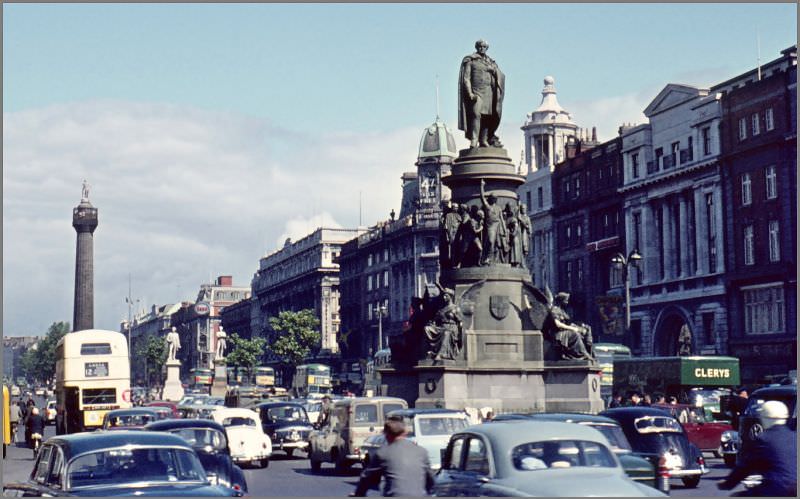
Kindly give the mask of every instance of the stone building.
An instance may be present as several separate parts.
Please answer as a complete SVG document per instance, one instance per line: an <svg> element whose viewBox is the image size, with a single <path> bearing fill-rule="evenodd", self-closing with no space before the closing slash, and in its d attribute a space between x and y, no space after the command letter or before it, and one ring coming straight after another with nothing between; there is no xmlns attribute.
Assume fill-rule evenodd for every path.
<svg viewBox="0 0 800 499"><path fill-rule="evenodd" d="M20 357L30 348L37 344L41 338L37 336L32 336L8 337L3 337L3 376L15 383L17 378L23 376L20 364Z"/></svg>
<svg viewBox="0 0 800 499"><path fill-rule="evenodd" d="M439 220L441 213L441 201L448 198L449 192L442 192L441 178L449 174L452 163L457 154L454 138L448 127L439 118L423 132L420 144L416 172L403 173L403 196L399 219L380 222L343 246L339 261L341 265L342 313L342 358L348 366L369 358L380 348L388 348L390 337L400 334L409 315L412 297L422 296L427 286L433 286L439 276Z"/></svg>
<svg viewBox="0 0 800 499"><path fill-rule="evenodd" d="M143 387L146 383L145 370L153 371L154 366L147 366L145 356L142 355L150 337L164 337L170 331L172 315L181 308L179 304L152 305L150 311L140 313L133 317L130 329L131 361L131 383ZM120 322L120 332L128 335L128 320Z"/></svg>
<svg viewBox="0 0 800 499"><path fill-rule="evenodd" d="M723 154L721 158L725 205L726 281L728 311L729 353L741 359L743 383L759 382L767 375L785 374L797 366L797 265L797 183L796 46L782 51L782 57L757 68L711 88L723 92L721 132Z"/></svg>
<svg viewBox="0 0 800 499"><path fill-rule="evenodd" d="M611 263L612 258L625 249L621 202L616 190L622 185L622 173L621 136L601 144L591 141L573 140L567 144L567 159L556 165L552 177L552 192L553 206L551 211L558 281L553 291L569 291L573 318L588 323L592 328L595 341L620 343L624 340L623 305L620 276Z"/></svg>
<svg viewBox="0 0 800 499"><path fill-rule="evenodd" d="M672 355L677 353L679 332L685 324L692 334L693 353L727 354L728 312L724 281L725 265L719 131L721 116L720 93L681 84L668 84L652 101L643 112L650 122L623 130L624 184L619 191L624 200L627 254L636 248L643 257L638 267L631 271L631 345L635 354Z"/></svg>
<svg viewBox="0 0 800 499"><path fill-rule="evenodd" d="M342 244L358 235L361 231L356 229L317 228L314 232L295 242L288 239L282 248L261 259L258 270L252 280L251 334L271 339L275 333L270 329L269 319L284 311L314 310L320 321L321 343L319 347L318 360L333 359L339 349L337 340L340 328L340 316L339 265L336 260L340 253ZM292 373L284 372L278 359L269 357L264 361L276 368L276 382L288 382L287 376Z"/></svg>
<svg viewBox="0 0 800 499"><path fill-rule="evenodd" d="M248 339L252 339L251 324L253 301L249 296L248 298L225 307L221 311L220 316L221 324L228 335L235 332L240 338Z"/></svg>
<svg viewBox="0 0 800 499"><path fill-rule="evenodd" d="M532 227L532 240L527 265L532 274L534 285L544 289L545 282L554 290L558 282L556 262L554 258L556 248L552 226L552 217L551 212L553 204L551 188L552 176L556 164L566 159L566 145L575 141L576 135L580 133L570 114L559 105L557 98L553 78L549 76L544 79L544 85L540 106L528 116L522 128L525 140L523 154L526 167L526 181L518 190L519 199L526 204Z"/></svg>

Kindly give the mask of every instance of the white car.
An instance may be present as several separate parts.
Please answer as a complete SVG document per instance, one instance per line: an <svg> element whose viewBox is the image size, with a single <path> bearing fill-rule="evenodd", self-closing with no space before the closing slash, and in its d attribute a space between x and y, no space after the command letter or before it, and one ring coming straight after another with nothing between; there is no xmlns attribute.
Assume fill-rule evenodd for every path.
<svg viewBox="0 0 800 499"><path fill-rule="evenodd" d="M51 400L47 402L45 413L46 424L55 424L56 410L57 400Z"/></svg>
<svg viewBox="0 0 800 499"><path fill-rule="evenodd" d="M240 464L246 463L267 468L272 450L272 443L270 437L263 433L260 416L252 410L241 408L228 408L220 407L211 414L211 419L222 425L225 429L228 440L231 456L235 463Z"/></svg>

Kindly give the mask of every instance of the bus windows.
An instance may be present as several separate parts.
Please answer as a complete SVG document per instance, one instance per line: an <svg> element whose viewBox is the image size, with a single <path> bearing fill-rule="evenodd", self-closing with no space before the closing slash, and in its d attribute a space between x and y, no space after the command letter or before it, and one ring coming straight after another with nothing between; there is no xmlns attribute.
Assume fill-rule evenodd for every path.
<svg viewBox="0 0 800 499"><path fill-rule="evenodd" d="M116 393L116 389L112 388L107 388L91 389L87 388L82 390L82 404L86 405L95 404L115 404L117 400Z"/></svg>
<svg viewBox="0 0 800 499"><path fill-rule="evenodd" d="M80 351L80 355L109 355L112 353L111 349L111 345L108 343L82 343Z"/></svg>

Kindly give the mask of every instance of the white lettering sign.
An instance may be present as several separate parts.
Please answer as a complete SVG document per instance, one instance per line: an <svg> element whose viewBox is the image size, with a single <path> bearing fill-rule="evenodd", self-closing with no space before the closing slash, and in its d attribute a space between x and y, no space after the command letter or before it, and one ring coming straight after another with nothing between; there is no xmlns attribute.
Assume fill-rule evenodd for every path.
<svg viewBox="0 0 800 499"><path fill-rule="evenodd" d="M726 378L730 377L730 369L708 368L695 368L694 373L696 377L701 378Z"/></svg>

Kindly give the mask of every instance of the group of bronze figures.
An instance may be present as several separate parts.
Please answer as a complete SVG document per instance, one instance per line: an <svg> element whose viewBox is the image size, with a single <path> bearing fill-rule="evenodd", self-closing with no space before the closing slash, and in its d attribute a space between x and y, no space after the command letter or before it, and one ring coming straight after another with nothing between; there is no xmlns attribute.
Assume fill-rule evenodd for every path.
<svg viewBox="0 0 800 499"><path fill-rule="evenodd" d="M526 212L526 204L509 202L502 208L494 194L485 195L483 181L481 181L481 206L454 203L448 199L442 202L440 260L443 268L453 269L504 263L514 267L526 267L526 258L530 249L531 222Z"/></svg>

